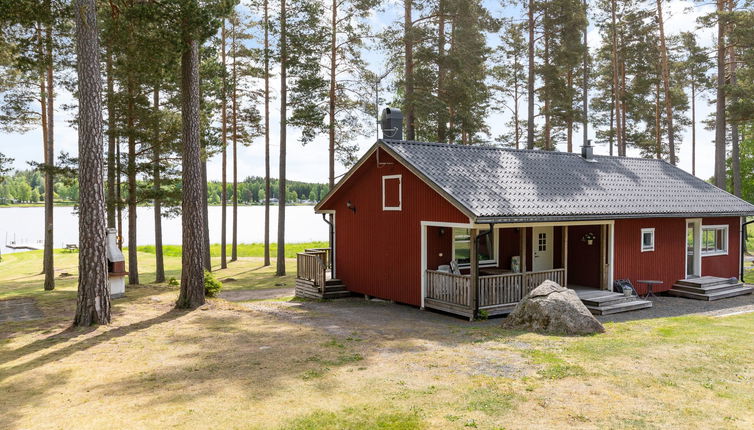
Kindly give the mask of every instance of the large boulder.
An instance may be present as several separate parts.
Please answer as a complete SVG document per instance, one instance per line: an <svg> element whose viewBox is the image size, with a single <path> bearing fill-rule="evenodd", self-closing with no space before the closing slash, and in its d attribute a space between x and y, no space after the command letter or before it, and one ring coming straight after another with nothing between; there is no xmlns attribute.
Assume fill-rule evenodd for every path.
<svg viewBox="0 0 754 430"><path fill-rule="evenodd" d="M578 297L574 290L563 287L556 283L548 280L544 282L522 299L513 311L504 321L503 326L512 329L541 332L546 333L572 335L583 335L605 332L604 327L590 312Z"/></svg>

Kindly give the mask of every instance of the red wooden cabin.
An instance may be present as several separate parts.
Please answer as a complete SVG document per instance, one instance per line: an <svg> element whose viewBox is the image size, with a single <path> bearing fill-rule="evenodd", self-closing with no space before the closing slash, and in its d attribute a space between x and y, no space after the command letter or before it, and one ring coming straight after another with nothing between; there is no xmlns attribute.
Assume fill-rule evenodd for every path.
<svg viewBox="0 0 754 430"><path fill-rule="evenodd" d="M615 279L629 279L641 295L646 289L638 280L659 280L663 284L654 286L655 293L670 290L678 280L708 276L738 278L741 268L741 226L745 216L754 214L754 206L659 159L593 156L589 147L580 154L389 140L379 140L314 209L319 213L333 216L334 243L331 259L332 275L351 292L473 317L480 308L490 314L509 312L526 293L546 279L580 289L611 290ZM459 265L459 273L447 273L452 260Z"/></svg>

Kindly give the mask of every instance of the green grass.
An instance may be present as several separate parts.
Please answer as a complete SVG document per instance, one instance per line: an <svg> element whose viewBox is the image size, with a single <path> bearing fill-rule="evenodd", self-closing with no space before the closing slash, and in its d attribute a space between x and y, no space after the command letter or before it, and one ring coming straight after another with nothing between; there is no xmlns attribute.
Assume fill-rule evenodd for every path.
<svg viewBox="0 0 754 430"><path fill-rule="evenodd" d="M291 424L282 428L289 430L314 430L318 429L341 430L370 430L374 429L387 430L416 430L426 428L422 423L421 419L416 412L384 411L384 407L360 407L358 408L347 408L337 412L325 411L316 411L305 416L297 419Z"/></svg>
<svg viewBox="0 0 754 430"><path fill-rule="evenodd" d="M297 253L303 252L307 248L325 248L329 246L327 242L306 242L304 243L288 243L285 247L285 258L295 258ZM253 243L251 244L238 244L238 257L264 257L264 244L260 243ZM179 257L182 255L182 246L178 245L163 245L163 252L164 256ZM210 253L212 257L220 257L220 253L221 249L220 244L212 244L210 247ZM155 250L154 245L146 245L137 247L139 252L154 254ZM273 258L277 255L277 244L273 242L270 246L270 253ZM231 246L227 245L226 250L228 257L231 255Z"/></svg>

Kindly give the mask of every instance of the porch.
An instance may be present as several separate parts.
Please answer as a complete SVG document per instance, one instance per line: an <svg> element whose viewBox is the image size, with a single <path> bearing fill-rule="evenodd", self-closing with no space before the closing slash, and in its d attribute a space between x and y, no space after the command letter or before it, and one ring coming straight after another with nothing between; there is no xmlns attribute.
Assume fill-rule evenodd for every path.
<svg viewBox="0 0 754 430"><path fill-rule="evenodd" d="M613 221L595 221L591 222L560 222L548 224L503 224L483 226L458 224L426 223L422 225L423 241L422 306L474 319L480 313L490 316L510 313L520 300L547 279L576 290L582 295L593 297L595 292L604 297L606 303L614 304L621 299L612 293ZM601 313L600 305L590 301L593 313Z"/></svg>
<svg viewBox="0 0 754 430"><path fill-rule="evenodd" d="M332 277L333 267L330 248L311 248L297 254L297 269L295 293L296 297L318 299L333 299L351 296L344 283L339 279Z"/></svg>

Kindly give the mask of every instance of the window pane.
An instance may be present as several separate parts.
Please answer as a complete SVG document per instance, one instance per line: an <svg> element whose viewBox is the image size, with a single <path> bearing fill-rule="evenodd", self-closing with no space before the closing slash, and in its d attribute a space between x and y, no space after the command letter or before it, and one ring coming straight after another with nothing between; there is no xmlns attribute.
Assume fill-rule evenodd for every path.
<svg viewBox="0 0 754 430"><path fill-rule="evenodd" d="M470 261L470 251L469 247L470 239L470 233L469 229L453 229L454 245L455 252L454 259L460 264L468 264Z"/></svg>

